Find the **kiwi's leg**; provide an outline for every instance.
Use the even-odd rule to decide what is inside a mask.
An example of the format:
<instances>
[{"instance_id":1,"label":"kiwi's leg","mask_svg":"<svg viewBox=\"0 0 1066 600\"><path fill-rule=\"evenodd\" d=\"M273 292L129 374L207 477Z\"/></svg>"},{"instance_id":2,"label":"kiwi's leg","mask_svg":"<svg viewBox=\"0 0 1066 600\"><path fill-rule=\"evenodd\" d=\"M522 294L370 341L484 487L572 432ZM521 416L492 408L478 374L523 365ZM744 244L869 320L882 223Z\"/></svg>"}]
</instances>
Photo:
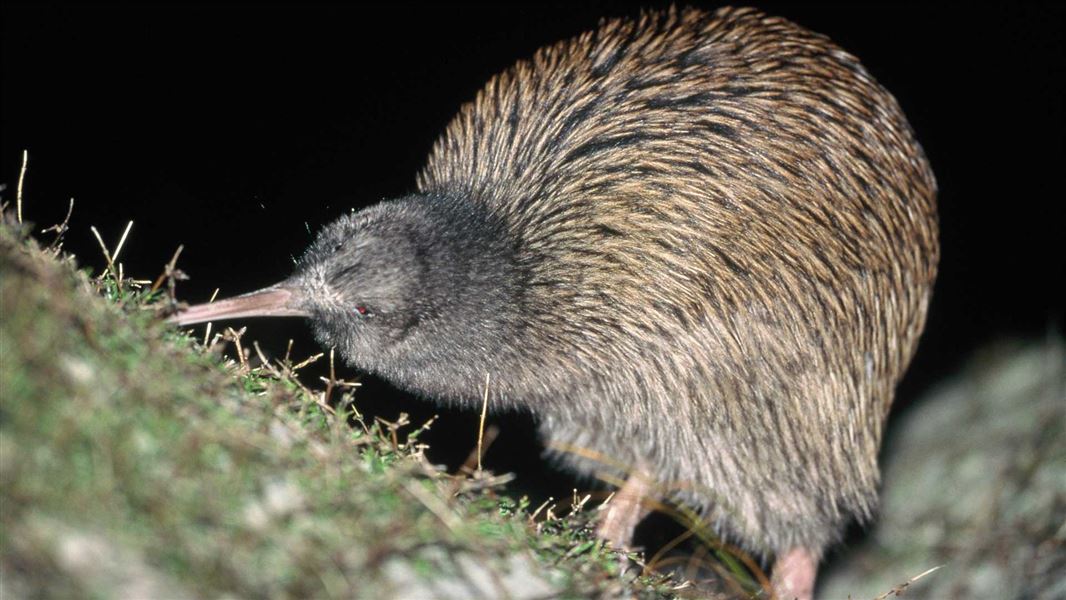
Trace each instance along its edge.
<instances>
[{"instance_id":1,"label":"kiwi's leg","mask_svg":"<svg viewBox=\"0 0 1066 600\"><path fill-rule=\"evenodd\" d=\"M809 600L813 599L814 584L818 566L817 554L806 548L797 547L780 554L775 560L771 574L771 581L777 600Z\"/></svg>"},{"instance_id":2,"label":"kiwi's leg","mask_svg":"<svg viewBox=\"0 0 1066 600\"><path fill-rule=\"evenodd\" d=\"M623 485L617 491L608 504L606 512L597 530L597 535L619 549L630 549L635 528L650 511L645 504L644 499L653 497L654 489L648 476L641 472L635 471L630 473Z\"/></svg>"}]
</instances>

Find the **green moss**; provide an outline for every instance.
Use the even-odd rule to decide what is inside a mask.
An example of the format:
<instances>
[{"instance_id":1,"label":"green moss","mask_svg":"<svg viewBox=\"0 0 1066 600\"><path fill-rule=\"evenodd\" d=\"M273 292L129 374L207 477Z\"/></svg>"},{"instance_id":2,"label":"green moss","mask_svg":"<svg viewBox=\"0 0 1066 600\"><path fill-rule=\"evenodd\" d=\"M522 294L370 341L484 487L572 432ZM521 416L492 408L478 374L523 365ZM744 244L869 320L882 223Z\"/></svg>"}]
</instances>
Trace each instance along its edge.
<instances>
[{"instance_id":1,"label":"green moss","mask_svg":"<svg viewBox=\"0 0 1066 600\"><path fill-rule=\"evenodd\" d=\"M56 258L6 224L0 230L0 540L4 590L41 597L112 597L120 595L295 597L401 597L427 582L462 581L472 562L504 579L520 558L526 577L564 598L620 593L652 598L669 596L665 581L645 579L623 584L617 579L619 556L590 538L588 512L537 525L530 516L528 502L498 497L491 488L457 494L456 480L425 463L413 431L405 443L396 444L390 430L412 426L363 422L356 411L359 396L334 394L337 416L325 408L283 366L246 368L165 325L158 316L166 298L108 277L93 279L67 258ZM537 587L518 582L514 591Z\"/></svg>"}]
</instances>

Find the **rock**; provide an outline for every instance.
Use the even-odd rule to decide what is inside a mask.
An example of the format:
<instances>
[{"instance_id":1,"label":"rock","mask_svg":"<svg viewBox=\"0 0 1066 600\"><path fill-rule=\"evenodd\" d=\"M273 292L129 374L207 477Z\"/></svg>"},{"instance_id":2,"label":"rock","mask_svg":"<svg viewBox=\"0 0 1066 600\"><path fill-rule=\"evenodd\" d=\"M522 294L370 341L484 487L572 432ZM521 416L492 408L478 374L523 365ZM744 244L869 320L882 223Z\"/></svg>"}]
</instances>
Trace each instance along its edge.
<instances>
[{"instance_id":1,"label":"rock","mask_svg":"<svg viewBox=\"0 0 1066 600\"><path fill-rule=\"evenodd\" d=\"M841 550L842 559L833 562L823 576L819 598L875 598L934 566L944 567L911 584L905 593L914 598L1066 598L1066 409L1066 355L1063 339L1055 337L1044 343L1000 344L973 359L960 375L939 387L900 416L889 432L885 453L881 517L864 541L855 548Z\"/></svg>"}]
</instances>

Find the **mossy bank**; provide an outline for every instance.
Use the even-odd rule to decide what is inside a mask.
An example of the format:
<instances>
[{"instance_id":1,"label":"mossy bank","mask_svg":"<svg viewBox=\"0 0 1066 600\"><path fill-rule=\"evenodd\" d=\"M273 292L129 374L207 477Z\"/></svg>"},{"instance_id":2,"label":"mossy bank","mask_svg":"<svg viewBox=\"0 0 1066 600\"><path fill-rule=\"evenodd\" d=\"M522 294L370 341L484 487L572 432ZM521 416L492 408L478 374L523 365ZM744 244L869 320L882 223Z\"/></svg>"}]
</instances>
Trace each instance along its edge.
<instances>
[{"instance_id":1,"label":"mossy bank","mask_svg":"<svg viewBox=\"0 0 1066 600\"><path fill-rule=\"evenodd\" d=\"M526 503L496 495L490 480L444 474L426 461L417 440L418 425L362 422L355 388L334 385L327 403L322 392L309 390L293 375L296 359L256 366L223 357L224 342L207 347L160 322L161 293L78 270L73 258L39 247L7 220L0 230L0 502L2 597L365 597L524 598L632 595L653 598L674 595L662 579L618 577L619 557L590 538L591 507L558 521L534 520ZM567 501L554 512L569 512Z\"/></svg>"}]
</instances>

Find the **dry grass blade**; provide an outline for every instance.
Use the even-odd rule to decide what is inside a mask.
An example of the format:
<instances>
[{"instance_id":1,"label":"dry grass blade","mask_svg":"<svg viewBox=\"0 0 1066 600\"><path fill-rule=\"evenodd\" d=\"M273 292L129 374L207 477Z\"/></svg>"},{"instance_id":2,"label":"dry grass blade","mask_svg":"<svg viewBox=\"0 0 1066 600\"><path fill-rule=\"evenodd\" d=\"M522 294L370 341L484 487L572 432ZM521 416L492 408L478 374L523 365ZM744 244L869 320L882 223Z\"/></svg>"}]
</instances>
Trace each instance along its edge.
<instances>
[{"instance_id":1,"label":"dry grass blade","mask_svg":"<svg viewBox=\"0 0 1066 600\"><path fill-rule=\"evenodd\" d=\"M477 472L479 475L482 471L482 465L483 443L489 393L489 385L490 375L486 372L485 379L485 385L483 401L479 424L477 447Z\"/></svg>"},{"instance_id":2,"label":"dry grass blade","mask_svg":"<svg viewBox=\"0 0 1066 600\"><path fill-rule=\"evenodd\" d=\"M120 263L118 268L116 268L117 258L123 247L133 224L132 219L127 225L116 247L114 252L109 252L99 232L94 226L89 226L101 249L107 262L107 269L100 276L101 279L110 273L111 277L115 279L117 288L121 292L123 280L123 271Z\"/></svg>"},{"instance_id":3,"label":"dry grass blade","mask_svg":"<svg viewBox=\"0 0 1066 600\"><path fill-rule=\"evenodd\" d=\"M913 577L907 581L876 597L874 600L884 600L891 596L899 597L903 595L905 590L912 584L932 573L944 567L946 565L938 565L927 570Z\"/></svg>"},{"instance_id":4,"label":"dry grass blade","mask_svg":"<svg viewBox=\"0 0 1066 600\"><path fill-rule=\"evenodd\" d=\"M20 226L23 222L22 212L24 180L27 169L28 157L28 151L23 149L22 160L17 187L16 197L17 211L17 221Z\"/></svg>"},{"instance_id":5,"label":"dry grass blade","mask_svg":"<svg viewBox=\"0 0 1066 600\"><path fill-rule=\"evenodd\" d=\"M205 347L209 345L209 341L211 337L211 333L213 325L213 322L207 322L205 329L205 333L203 341L203 344ZM219 288L216 288L208 301L208 303L214 302L219 292Z\"/></svg>"},{"instance_id":6,"label":"dry grass blade","mask_svg":"<svg viewBox=\"0 0 1066 600\"><path fill-rule=\"evenodd\" d=\"M573 492L574 496L571 505L571 512L576 513L584 509L584 507L592 497L592 493L588 493L579 499L577 488L574 488Z\"/></svg>"},{"instance_id":7,"label":"dry grass blade","mask_svg":"<svg viewBox=\"0 0 1066 600\"><path fill-rule=\"evenodd\" d=\"M530 523L535 522L536 518L550 503L554 502L554 497L548 496L550 497L537 507L532 514L530 514L529 519Z\"/></svg>"},{"instance_id":8,"label":"dry grass blade","mask_svg":"<svg viewBox=\"0 0 1066 600\"><path fill-rule=\"evenodd\" d=\"M615 459L597 451L575 445L556 442L551 442L547 446L553 450L570 454L599 463L613 469L623 472L629 472L630 466L625 462Z\"/></svg>"},{"instance_id":9,"label":"dry grass blade","mask_svg":"<svg viewBox=\"0 0 1066 600\"><path fill-rule=\"evenodd\" d=\"M132 220L128 222L128 223L114 251L111 256L113 261L118 262L118 260L120 253L123 248L129 233L133 224Z\"/></svg>"},{"instance_id":10,"label":"dry grass blade","mask_svg":"<svg viewBox=\"0 0 1066 600\"><path fill-rule=\"evenodd\" d=\"M325 390L322 393L322 403L328 405L330 400L336 379L335 372L335 348L331 347L329 353L329 376L328 380L325 380L326 386Z\"/></svg>"},{"instance_id":11,"label":"dry grass blade","mask_svg":"<svg viewBox=\"0 0 1066 600\"><path fill-rule=\"evenodd\" d=\"M94 226L90 226L90 229L99 245L107 263L107 272L115 273L115 269L113 260L99 232Z\"/></svg>"},{"instance_id":12,"label":"dry grass blade","mask_svg":"<svg viewBox=\"0 0 1066 600\"><path fill-rule=\"evenodd\" d=\"M491 487L490 481L500 478L492 476L491 472L484 471L478 463L479 456L491 446L500 433L499 427L491 425L484 428L482 438L478 442L483 442L483 446L475 446L459 469L461 473L470 476L470 478L457 480L455 494L460 490Z\"/></svg>"}]
</instances>

